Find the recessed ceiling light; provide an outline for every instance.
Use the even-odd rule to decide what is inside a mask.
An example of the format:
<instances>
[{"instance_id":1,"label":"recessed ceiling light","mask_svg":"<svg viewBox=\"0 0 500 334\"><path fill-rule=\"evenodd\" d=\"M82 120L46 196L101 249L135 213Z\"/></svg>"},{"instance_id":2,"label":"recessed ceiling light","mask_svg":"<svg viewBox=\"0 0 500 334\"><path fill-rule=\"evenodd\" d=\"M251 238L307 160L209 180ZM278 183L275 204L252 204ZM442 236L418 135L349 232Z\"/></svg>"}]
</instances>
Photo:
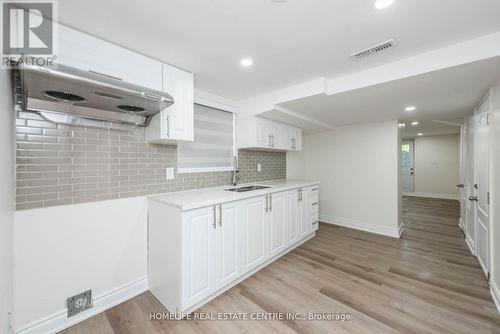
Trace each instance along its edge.
<instances>
[{"instance_id":1,"label":"recessed ceiling light","mask_svg":"<svg viewBox=\"0 0 500 334\"><path fill-rule=\"evenodd\" d=\"M376 0L374 4L374 8L378 10L384 9L392 5L395 1L396 0Z\"/></svg>"},{"instance_id":2,"label":"recessed ceiling light","mask_svg":"<svg viewBox=\"0 0 500 334\"><path fill-rule=\"evenodd\" d=\"M253 64L253 60L250 58L242 58L240 62L242 66L247 67L252 66Z\"/></svg>"},{"instance_id":3,"label":"recessed ceiling light","mask_svg":"<svg viewBox=\"0 0 500 334\"><path fill-rule=\"evenodd\" d=\"M405 111L409 112L417 110L416 109L416 107L414 106L409 106L405 108Z\"/></svg>"},{"instance_id":4,"label":"recessed ceiling light","mask_svg":"<svg viewBox=\"0 0 500 334\"><path fill-rule=\"evenodd\" d=\"M418 133L417 135L419 136L423 136L423 133Z\"/></svg>"},{"instance_id":5,"label":"recessed ceiling light","mask_svg":"<svg viewBox=\"0 0 500 334\"><path fill-rule=\"evenodd\" d=\"M415 121L416 122L412 122L411 125L415 126L419 125L419 122Z\"/></svg>"}]
</instances>

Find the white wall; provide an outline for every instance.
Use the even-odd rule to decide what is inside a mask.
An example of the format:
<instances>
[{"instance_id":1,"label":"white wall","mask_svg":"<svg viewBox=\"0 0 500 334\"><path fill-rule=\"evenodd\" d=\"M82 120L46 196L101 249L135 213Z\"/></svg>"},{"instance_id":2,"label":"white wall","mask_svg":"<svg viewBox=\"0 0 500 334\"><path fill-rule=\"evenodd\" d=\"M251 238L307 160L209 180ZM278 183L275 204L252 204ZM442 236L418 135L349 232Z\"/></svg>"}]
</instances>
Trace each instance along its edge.
<instances>
[{"instance_id":1,"label":"white wall","mask_svg":"<svg viewBox=\"0 0 500 334\"><path fill-rule=\"evenodd\" d=\"M124 298L128 298L147 289L147 199L143 197L132 198L19 211L15 215L14 248L15 271L14 276L14 321L16 330L34 330L39 321L45 330L38 328L38 332L45 332L47 328L67 325L65 309L66 298L92 288L96 311ZM90 312L85 312L84 316L89 316Z\"/></svg>"},{"instance_id":2,"label":"white wall","mask_svg":"<svg viewBox=\"0 0 500 334\"><path fill-rule=\"evenodd\" d=\"M492 89L493 115L490 130L491 155L490 182L491 203L490 210L491 218L490 216L491 233L490 237L491 245L490 249L491 253L491 281L492 290L496 292L497 306L500 312L500 172L499 174L500 166L500 141L500 82Z\"/></svg>"},{"instance_id":3,"label":"white wall","mask_svg":"<svg viewBox=\"0 0 500 334\"><path fill-rule=\"evenodd\" d=\"M303 149L302 153L293 153L287 154L287 178L304 178L320 181L320 217L322 221L334 223L394 236L398 236L398 214L399 210L398 181L399 168L398 159L398 126L396 121L342 127L335 130L312 135L304 136Z\"/></svg>"},{"instance_id":4,"label":"white wall","mask_svg":"<svg viewBox=\"0 0 500 334\"><path fill-rule=\"evenodd\" d=\"M14 215L14 164L14 123L15 115L13 107L12 95L10 77L10 72L6 70L0 70L0 178L2 182L0 189L0 333L8 333L8 318L7 314L11 311L12 297L12 232Z\"/></svg>"},{"instance_id":5,"label":"white wall","mask_svg":"<svg viewBox=\"0 0 500 334\"><path fill-rule=\"evenodd\" d=\"M459 198L459 192L456 186L460 181L460 137L458 133L451 135L446 135L419 137L415 139L415 193L444 195L444 197Z\"/></svg>"}]
</instances>

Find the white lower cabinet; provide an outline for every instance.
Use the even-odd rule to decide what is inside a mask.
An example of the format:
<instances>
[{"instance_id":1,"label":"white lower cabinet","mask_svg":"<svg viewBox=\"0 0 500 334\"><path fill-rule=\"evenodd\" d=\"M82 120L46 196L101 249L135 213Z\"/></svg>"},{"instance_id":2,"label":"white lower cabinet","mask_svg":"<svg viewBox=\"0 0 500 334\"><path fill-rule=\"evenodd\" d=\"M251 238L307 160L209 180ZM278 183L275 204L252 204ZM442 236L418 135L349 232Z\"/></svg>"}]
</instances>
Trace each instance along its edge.
<instances>
[{"instance_id":1,"label":"white lower cabinet","mask_svg":"<svg viewBox=\"0 0 500 334\"><path fill-rule=\"evenodd\" d=\"M267 259L268 252L266 243L267 229L267 209L268 205L267 196L263 197L258 197L243 201L241 205L242 214L241 219L241 249L242 271L245 272L249 271L261 264Z\"/></svg>"},{"instance_id":2,"label":"white lower cabinet","mask_svg":"<svg viewBox=\"0 0 500 334\"><path fill-rule=\"evenodd\" d=\"M230 283L239 277L241 272L240 259L240 224L239 224L241 213L241 202L233 202L219 205L219 218L216 236L216 252L215 256L216 260L216 288L218 289L223 287Z\"/></svg>"},{"instance_id":3,"label":"white lower cabinet","mask_svg":"<svg viewBox=\"0 0 500 334\"><path fill-rule=\"evenodd\" d=\"M270 257L280 253L285 250L287 245L286 230L286 192L268 195L269 206L268 211L268 237L269 251Z\"/></svg>"},{"instance_id":4,"label":"white lower cabinet","mask_svg":"<svg viewBox=\"0 0 500 334\"><path fill-rule=\"evenodd\" d=\"M209 207L190 211L183 213L182 222L183 234L182 247L182 267L183 287L183 305L193 305L207 297L215 291L215 258L216 235L215 231L216 227L214 207Z\"/></svg>"},{"instance_id":5,"label":"white lower cabinet","mask_svg":"<svg viewBox=\"0 0 500 334\"><path fill-rule=\"evenodd\" d=\"M265 195L239 201L219 204L203 208L185 211L173 206L153 200L149 201L149 280L150 290L163 305L171 312L191 312L263 265L269 260L284 254L315 233L311 225L311 211L307 209L309 188L305 188Z\"/></svg>"}]
</instances>

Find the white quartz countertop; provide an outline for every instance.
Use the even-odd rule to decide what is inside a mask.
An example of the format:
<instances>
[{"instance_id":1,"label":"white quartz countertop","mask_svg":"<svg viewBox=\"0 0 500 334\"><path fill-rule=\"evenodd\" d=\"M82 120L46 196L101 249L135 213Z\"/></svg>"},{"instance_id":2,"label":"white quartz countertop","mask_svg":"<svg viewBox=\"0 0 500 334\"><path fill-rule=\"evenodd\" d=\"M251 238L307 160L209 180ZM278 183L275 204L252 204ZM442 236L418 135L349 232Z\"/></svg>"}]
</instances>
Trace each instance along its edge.
<instances>
[{"instance_id":1,"label":"white quartz countertop","mask_svg":"<svg viewBox=\"0 0 500 334\"><path fill-rule=\"evenodd\" d=\"M233 186L228 186L213 188L205 188L179 192L175 192L148 196L148 200L156 201L180 208L183 211L229 202L260 196L268 194L301 188L310 186L319 185L319 181L291 180L275 180L245 184L241 184L236 187L241 187L249 185L256 185L267 186L271 188L238 193L224 190L234 188Z\"/></svg>"}]
</instances>

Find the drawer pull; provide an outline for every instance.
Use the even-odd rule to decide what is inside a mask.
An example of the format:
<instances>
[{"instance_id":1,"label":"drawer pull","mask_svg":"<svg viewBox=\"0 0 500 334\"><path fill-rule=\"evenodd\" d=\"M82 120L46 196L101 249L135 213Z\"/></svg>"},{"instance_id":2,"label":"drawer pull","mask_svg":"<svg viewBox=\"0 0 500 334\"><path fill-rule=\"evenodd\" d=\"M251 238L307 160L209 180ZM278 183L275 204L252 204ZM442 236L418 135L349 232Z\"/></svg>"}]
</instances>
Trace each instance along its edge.
<instances>
[{"instance_id":1,"label":"drawer pull","mask_svg":"<svg viewBox=\"0 0 500 334\"><path fill-rule=\"evenodd\" d=\"M312 204L314 206L319 204L319 202L316 202Z\"/></svg>"}]
</instances>

